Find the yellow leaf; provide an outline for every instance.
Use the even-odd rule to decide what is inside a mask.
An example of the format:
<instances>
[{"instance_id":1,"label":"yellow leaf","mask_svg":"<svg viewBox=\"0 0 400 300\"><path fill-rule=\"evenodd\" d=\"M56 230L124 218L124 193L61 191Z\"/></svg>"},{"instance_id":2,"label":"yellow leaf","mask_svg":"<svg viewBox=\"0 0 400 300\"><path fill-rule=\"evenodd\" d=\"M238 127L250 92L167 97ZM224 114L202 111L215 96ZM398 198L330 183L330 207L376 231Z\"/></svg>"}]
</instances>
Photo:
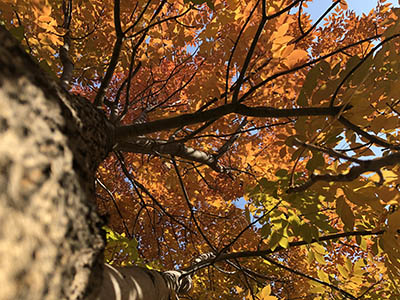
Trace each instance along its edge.
<instances>
[{"instance_id":1,"label":"yellow leaf","mask_svg":"<svg viewBox=\"0 0 400 300\"><path fill-rule=\"evenodd\" d=\"M276 300L279 299L274 296L271 296L271 287L272 286L268 285L264 287L258 295L259 299L262 300Z\"/></svg>"},{"instance_id":2,"label":"yellow leaf","mask_svg":"<svg viewBox=\"0 0 400 300\"><path fill-rule=\"evenodd\" d=\"M348 271L341 265L337 265L337 268L339 272L343 277L347 278L348 276Z\"/></svg>"},{"instance_id":3,"label":"yellow leaf","mask_svg":"<svg viewBox=\"0 0 400 300\"><path fill-rule=\"evenodd\" d=\"M264 287L261 291L259 295L261 296L259 297L265 297L270 295L271 291L271 287L272 286L268 285Z\"/></svg>"},{"instance_id":4,"label":"yellow leaf","mask_svg":"<svg viewBox=\"0 0 400 300\"><path fill-rule=\"evenodd\" d=\"M244 289L238 286L235 286L234 288L238 294L241 294L244 290Z\"/></svg>"},{"instance_id":5,"label":"yellow leaf","mask_svg":"<svg viewBox=\"0 0 400 300\"><path fill-rule=\"evenodd\" d=\"M329 283L330 281L328 274L321 269L320 268L317 272L319 278L323 281Z\"/></svg>"},{"instance_id":6,"label":"yellow leaf","mask_svg":"<svg viewBox=\"0 0 400 300\"><path fill-rule=\"evenodd\" d=\"M278 29L274 34L275 38L280 37L285 35L289 28L289 24L288 23L284 23L283 25L278 28Z\"/></svg>"},{"instance_id":7,"label":"yellow leaf","mask_svg":"<svg viewBox=\"0 0 400 300\"><path fill-rule=\"evenodd\" d=\"M275 39L274 39L273 43L276 44L285 44L289 43L292 39L293 41L293 37L289 36L283 36L279 37ZM294 48L294 45L293 46Z\"/></svg>"},{"instance_id":8,"label":"yellow leaf","mask_svg":"<svg viewBox=\"0 0 400 300\"><path fill-rule=\"evenodd\" d=\"M300 49L296 49L289 54L284 62L285 64L288 68L292 68L300 63L304 62L308 57L308 53L304 50Z\"/></svg>"}]
</instances>

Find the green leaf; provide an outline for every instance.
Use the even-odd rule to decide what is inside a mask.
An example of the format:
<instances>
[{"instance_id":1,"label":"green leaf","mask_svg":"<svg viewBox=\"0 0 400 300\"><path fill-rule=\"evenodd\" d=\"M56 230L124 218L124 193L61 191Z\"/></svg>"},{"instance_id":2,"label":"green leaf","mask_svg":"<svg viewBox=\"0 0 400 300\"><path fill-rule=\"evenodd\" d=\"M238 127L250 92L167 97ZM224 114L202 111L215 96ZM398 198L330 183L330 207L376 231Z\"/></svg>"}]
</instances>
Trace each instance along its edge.
<instances>
[{"instance_id":1,"label":"green leaf","mask_svg":"<svg viewBox=\"0 0 400 300\"><path fill-rule=\"evenodd\" d=\"M263 189L265 189L267 191L271 191L277 187L277 182L272 181L268 181L266 178L262 178L259 182L259 183Z\"/></svg>"},{"instance_id":2,"label":"green leaf","mask_svg":"<svg viewBox=\"0 0 400 300\"><path fill-rule=\"evenodd\" d=\"M327 264L326 263L324 256L316 251L314 253L316 261L320 264L325 265L323 264Z\"/></svg>"},{"instance_id":3,"label":"green leaf","mask_svg":"<svg viewBox=\"0 0 400 300\"><path fill-rule=\"evenodd\" d=\"M296 215L291 215L290 217L289 215L288 221L292 228L295 235L299 235L300 234L301 222L300 218Z\"/></svg>"},{"instance_id":4,"label":"green leaf","mask_svg":"<svg viewBox=\"0 0 400 300\"><path fill-rule=\"evenodd\" d=\"M278 245L283 236L282 237L282 233L277 231L273 231L270 238L269 243L269 248L272 250L274 250Z\"/></svg>"},{"instance_id":5,"label":"green leaf","mask_svg":"<svg viewBox=\"0 0 400 300\"><path fill-rule=\"evenodd\" d=\"M348 272L352 272L352 267L353 265L350 259L347 257L346 259L345 266Z\"/></svg>"}]
</instances>

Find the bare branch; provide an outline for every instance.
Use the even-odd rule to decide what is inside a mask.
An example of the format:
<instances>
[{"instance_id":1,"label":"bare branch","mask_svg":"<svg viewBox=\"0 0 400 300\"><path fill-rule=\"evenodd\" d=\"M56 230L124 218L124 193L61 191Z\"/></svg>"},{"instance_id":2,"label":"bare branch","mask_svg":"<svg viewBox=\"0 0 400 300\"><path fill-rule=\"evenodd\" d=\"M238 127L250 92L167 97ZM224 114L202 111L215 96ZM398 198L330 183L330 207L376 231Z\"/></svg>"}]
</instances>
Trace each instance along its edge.
<instances>
[{"instance_id":1,"label":"bare branch","mask_svg":"<svg viewBox=\"0 0 400 300\"><path fill-rule=\"evenodd\" d=\"M346 75L341 81L338 85L330 101L330 106L333 106L340 89L344 84L354 73L354 72L364 64L366 60L374 54L376 50L380 49L383 45L391 40L400 36L400 34L396 34L385 39L379 43L369 51L367 55L360 60ZM368 74L367 72L366 75Z\"/></svg>"},{"instance_id":2,"label":"bare branch","mask_svg":"<svg viewBox=\"0 0 400 300\"><path fill-rule=\"evenodd\" d=\"M131 174L128 172L124 173L129 176L128 177L128 178L131 183L135 186L136 186L141 190L152 200L154 204L160 208L164 214L170 218L172 220L190 232L195 233L183 223L178 220L165 209L161 204L148 190L148 189L139 182L133 178ZM122 154L116 151L115 153L121 165L125 166L124 160Z\"/></svg>"},{"instance_id":3,"label":"bare branch","mask_svg":"<svg viewBox=\"0 0 400 300\"><path fill-rule=\"evenodd\" d=\"M218 150L218 152L215 157L217 159L224 155L238 138L239 138L240 134L240 130L248 123L247 118L244 118L242 122L239 125L234 134L231 135L228 141L226 141L222 147Z\"/></svg>"},{"instance_id":4,"label":"bare branch","mask_svg":"<svg viewBox=\"0 0 400 300\"><path fill-rule=\"evenodd\" d=\"M340 0L338 0L331 4L331 5L318 19L305 33L301 25L301 12L303 1L304 0L302 0L300 4L298 15L298 20L299 28L302 34L302 35L295 40L294 39L293 43L297 43L305 37L318 26L318 25L325 17L336 5L340 3Z\"/></svg>"},{"instance_id":5,"label":"bare branch","mask_svg":"<svg viewBox=\"0 0 400 300\"><path fill-rule=\"evenodd\" d=\"M266 15L265 17L264 15L259 24L256 32L254 36L251 44L248 51L238 78L236 82L236 86L233 94L232 101L233 102L237 102L239 93L242 87L243 81L244 78L251 59L252 57L257 44L260 37L265 24L267 21ZM259 2L258 0L257 5Z\"/></svg>"},{"instance_id":6,"label":"bare branch","mask_svg":"<svg viewBox=\"0 0 400 300\"><path fill-rule=\"evenodd\" d=\"M315 59L311 60L306 63L300 65L291 69L279 72L272 75L250 88L238 101L241 102L245 101L248 97L261 87L271 81L280 77L297 71L313 65L325 59L333 56L344 51L344 50L349 49L353 47L378 38L382 36L378 34L373 36L356 42L346 46L340 48L334 51Z\"/></svg>"},{"instance_id":7,"label":"bare branch","mask_svg":"<svg viewBox=\"0 0 400 300\"><path fill-rule=\"evenodd\" d=\"M119 8L120 0L114 0L114 20L116 33L117 37L116 41L114 45L113 51L110 62L105 75L102 81L99 89L96 95L94 103L95 107L101 108L103 104L106 92L116 67L118 63L119 57L122 47L123 42L125 35L121 28L120 21L120 6ZM160 4L155 11L151 19L151 21L159 14L162 8L165 4L167 0L162 0ZM147 29L143 34L138 42L135 47L137 48L145 38L147 32L149 28L145 28Z\"/></svg>"}]
</instances>

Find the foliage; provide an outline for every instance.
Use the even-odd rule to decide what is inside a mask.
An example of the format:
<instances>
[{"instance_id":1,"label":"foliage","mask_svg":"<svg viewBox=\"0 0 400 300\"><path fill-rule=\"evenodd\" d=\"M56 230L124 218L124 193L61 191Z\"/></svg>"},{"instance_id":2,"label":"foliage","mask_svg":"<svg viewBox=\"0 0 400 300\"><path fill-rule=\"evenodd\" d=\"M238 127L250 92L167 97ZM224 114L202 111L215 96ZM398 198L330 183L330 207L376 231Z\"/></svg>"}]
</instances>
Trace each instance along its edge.
<instances>
[{"instance_id":1,"label":"foliage","mask_svg":"<svg viewBox=\"0 0 400 300\"><path fill-rule=\"evenodd\" d=\"M161 264L162 269L190 267L195 256L212 251L218 258L201 266L194 276L193 299L394 299L400 298L399 189L400 137L399 133L400 11L379 0L375 9L361 16L349 11L345 1L335 1L320 20L312 20L303 9L318 2L309 0L121 1L101 1L7 0L0 3L0 19L21 42L29 53L54 74L66 73L68 59L64 60L59 49L64 47L75 66L69 80L71 92L82 95L102 108L116 128L115 149L99 168L96 188L99 212L108 217L106 260L121 264Z\"/></svg>"},{"instance_id":2,"label":"foliage","mask_svg":"<svg viewBox=\"0 0 400 300\"><path fill-rule=\"evenodd\" d=\"M105 226L102 228L106 231L106 235L107 245L104 254L105 261L110 264L116 263L123 266L128 265L133 265L134 262L138 261L137 242L136 238L127 238L124 232L120 234Z\"/></svg>"}]
</instances>

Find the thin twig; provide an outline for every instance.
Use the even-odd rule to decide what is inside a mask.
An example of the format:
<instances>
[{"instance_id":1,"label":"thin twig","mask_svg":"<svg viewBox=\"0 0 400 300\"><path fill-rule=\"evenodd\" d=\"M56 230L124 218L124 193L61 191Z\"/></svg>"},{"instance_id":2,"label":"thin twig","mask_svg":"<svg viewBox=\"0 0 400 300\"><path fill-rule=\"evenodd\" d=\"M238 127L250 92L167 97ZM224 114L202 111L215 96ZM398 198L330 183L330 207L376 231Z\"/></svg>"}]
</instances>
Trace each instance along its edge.
<instances>
[{"instance_id":1,"label":"thin twig","mask_svg":"<svg viewBox=\"0 0 400 300\"><path fill-rule=\"evenodd\" d=\"M266 256L261 256L270 263L281 268L286 270L292 273L308 279L313 281L330 288L335 290L339 292L345 296L347 298L353 299L357 299L356 297L345 291L331 284L303 273L286 266L277 262Z\"/></svg>"}]
</instances>

